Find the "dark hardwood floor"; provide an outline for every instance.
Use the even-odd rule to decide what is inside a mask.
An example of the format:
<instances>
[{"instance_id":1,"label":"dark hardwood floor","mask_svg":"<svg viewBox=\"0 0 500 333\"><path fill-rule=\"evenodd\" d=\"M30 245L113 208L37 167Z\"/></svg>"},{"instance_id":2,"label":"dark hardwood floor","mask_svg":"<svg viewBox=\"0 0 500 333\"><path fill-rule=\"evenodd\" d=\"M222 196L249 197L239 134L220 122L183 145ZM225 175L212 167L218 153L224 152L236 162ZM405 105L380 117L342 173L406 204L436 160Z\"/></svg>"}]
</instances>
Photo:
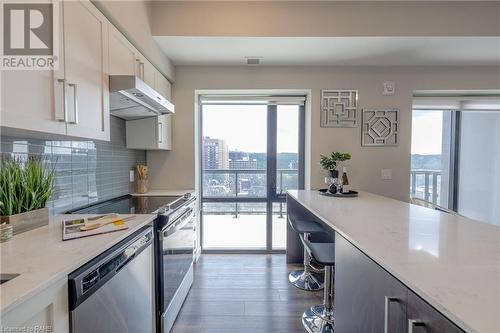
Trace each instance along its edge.
<instances>
[{"instance_id":1,"label":"dark hardwood floor","mask_svg":"<svg viewBox=\"0 0 500 333\"><path fill-rule=\"evenodd\" d=\"M322 303L322 292L307 292L298 289L288 283L288 272L301 267L291 265L287 266L285 255L279 255L203 254L195 267L195 280L171 333L268 333L293 333L304 332L301 322L301 316L304 310L313 305Z\"/></svg>"}]
</instances>

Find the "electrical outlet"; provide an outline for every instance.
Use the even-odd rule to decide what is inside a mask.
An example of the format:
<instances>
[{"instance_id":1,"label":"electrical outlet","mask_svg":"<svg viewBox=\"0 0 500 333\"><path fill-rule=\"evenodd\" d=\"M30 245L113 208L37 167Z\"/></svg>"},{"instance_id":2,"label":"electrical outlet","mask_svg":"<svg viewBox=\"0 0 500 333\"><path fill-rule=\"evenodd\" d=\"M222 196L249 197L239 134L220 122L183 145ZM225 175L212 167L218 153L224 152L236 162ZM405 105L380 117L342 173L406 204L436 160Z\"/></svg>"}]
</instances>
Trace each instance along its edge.
<instances>
[{"instance_id":1,"label":"electrical outlet","mask_svg":"<svg viewBox=\"0 0 500 333\"><path fill-rule=\"evenodd\" d=\"M130 170L129 173L129 178L130 182L134 182L134 175L135 177L134 172L134 170Z\"/></svg>"},{"instance_id":2,"label":"electrical outlet","mask_svg":"<svg viewBox=\"0 0 500 333\"><path fill-rule=\"evenodd\" d=\"M392 180L392 169L382 169L381 172L381 178L384 180Z\"/></svg>"}]
</instances>

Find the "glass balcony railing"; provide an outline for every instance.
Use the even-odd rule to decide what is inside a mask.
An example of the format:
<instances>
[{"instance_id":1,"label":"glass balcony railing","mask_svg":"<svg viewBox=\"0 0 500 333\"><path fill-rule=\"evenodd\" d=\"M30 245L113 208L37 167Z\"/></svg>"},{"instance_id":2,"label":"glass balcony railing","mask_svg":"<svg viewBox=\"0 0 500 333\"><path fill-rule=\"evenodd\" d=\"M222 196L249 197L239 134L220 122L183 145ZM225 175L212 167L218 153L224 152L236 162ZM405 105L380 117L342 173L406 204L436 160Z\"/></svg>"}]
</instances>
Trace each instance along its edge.
<instances>
[{"instance_id":1,"label":"glass balcony railing","mask_svg":"<svg viewBox=\"0 0 500 333\"><path fill-rule=\"evenodd\" d=\"M202 171L203 193L203 197L208 198L229 198L233 197L264 198L267 196L267 169L251 169L247 170L243 169L208 169ZM297 169L278 169L276 177L277 185L276 190L278 194L283 194L290 189L298 189L299 174Z\"/></svg>"},{"instance_id":2,"label":"glass balcony railing","mask_svg":"<svg viewBox=\"0 0 500 333\"><path fill-rule=\"evenodd\" d=\"M410 194L411 198L417 198L436 205L440 205L440 195L441 181L442 179L440 170L411 170L410 175Z\"/></svg>"}]
</instances>

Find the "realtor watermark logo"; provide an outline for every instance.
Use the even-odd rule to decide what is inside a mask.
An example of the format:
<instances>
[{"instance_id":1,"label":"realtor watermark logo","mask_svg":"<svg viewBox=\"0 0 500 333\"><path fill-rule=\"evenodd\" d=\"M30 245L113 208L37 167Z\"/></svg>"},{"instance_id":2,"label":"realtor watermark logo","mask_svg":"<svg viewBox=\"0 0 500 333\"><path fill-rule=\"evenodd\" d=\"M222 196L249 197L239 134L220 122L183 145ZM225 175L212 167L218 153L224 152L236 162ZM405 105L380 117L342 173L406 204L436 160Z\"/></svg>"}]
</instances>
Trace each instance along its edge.
<instances>
[{"instance_id":1,"label":"realtor watermark logo","mask_svg":"<svg viewBox=\"0 0 500 333\"><path fill-rule=\"evenodd\" d=\"M34 2L30 3L20 2L3 2L2 6L3 30L3 48L1 66L1 70L48 70L57 69L59 29L58 20L58 1L48 3L42 2Z\"/></svg>"}]
</instances>

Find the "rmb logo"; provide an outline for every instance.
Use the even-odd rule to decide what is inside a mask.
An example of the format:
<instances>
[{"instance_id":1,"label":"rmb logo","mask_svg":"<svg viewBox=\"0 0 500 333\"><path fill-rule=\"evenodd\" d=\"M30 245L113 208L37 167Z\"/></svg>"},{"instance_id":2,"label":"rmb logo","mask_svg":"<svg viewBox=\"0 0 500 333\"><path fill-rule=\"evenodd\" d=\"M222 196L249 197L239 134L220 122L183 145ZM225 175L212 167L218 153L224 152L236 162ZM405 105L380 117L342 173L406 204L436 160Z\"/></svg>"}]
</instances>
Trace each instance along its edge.
<instances>
[{"instance_id":1,"label":"rmb logo","mask_svg":"<svg viewBox=\"0 0 500 333\"><path fill-rule=\"evenodd\" d=\"M55 57L54 46L56 41L54 41L54 7L53 3L3 3L3 50L2 69L53 69Z\"/></svg>"}]
</instances>

